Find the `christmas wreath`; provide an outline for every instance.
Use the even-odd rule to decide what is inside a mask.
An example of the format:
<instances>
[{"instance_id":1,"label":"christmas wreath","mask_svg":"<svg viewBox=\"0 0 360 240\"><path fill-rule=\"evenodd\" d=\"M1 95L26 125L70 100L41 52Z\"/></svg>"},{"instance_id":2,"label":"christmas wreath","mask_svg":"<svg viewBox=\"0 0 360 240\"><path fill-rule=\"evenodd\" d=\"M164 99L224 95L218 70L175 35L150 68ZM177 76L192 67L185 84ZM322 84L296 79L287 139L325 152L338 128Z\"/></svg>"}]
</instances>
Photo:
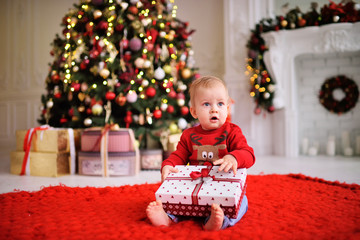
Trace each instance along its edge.
<instances>
[{"instance_id":1,"label":"christmas wreath","mask_svg":"<svg viewBox=\"0 0 360 240\"><path fill-rule=\"evenodd\" d=\"M311 5L311 10L303 14L298 7L289 11L284 8L287 12L285 16L277 16L274 18L265 18L260 21L251 32L251 36L247 43L248 55L245 74L250 78L250 95L254 100L256 104L255 114L260 114L263 108L268 112L272 112L276 110L273 101L276 94L276 84L273 78L269 75L263 59L263 55L268 49L264 40L260 34L271 31L288 30L296 29L311 26L319 26L327 24L347 22L356 22L360 21L360 4L350 0L351 1L341 1L338 5L331 0L329 4L325 4L318 12L318 4L314 2Z\"/></svg>"},{"instance_id":2,"label":"christmas wreath","mask_svg":"<svg viewBox=\"0 0 360 240\"><path fill-rule=\"evenodd\" d=\"M340 114L345 113L352 109L356 104L358 100L359 95L359 91L356 83L352 80L343 75L338 76L329 78L325 80L321 87L319 94L319 99L321 104L328 110L335 113Z\"/></svg>"}]
</instances>

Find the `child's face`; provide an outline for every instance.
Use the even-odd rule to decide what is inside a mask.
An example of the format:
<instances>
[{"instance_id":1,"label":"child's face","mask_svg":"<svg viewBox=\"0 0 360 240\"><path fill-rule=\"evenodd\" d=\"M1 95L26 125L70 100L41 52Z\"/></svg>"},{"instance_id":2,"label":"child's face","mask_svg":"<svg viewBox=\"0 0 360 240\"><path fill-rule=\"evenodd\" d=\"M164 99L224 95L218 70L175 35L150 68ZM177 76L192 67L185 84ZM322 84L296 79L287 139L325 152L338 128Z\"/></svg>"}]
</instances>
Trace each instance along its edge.
<instances>
[{"instance_id":1,"label":"child's face","mask_svg":"<svg viewBox=\"0 0 360 240\"><path fill-rule=\"evenodd\" d=\"M220 83L216 83L210 88L201 87L196 90L194 101L194 106L190 106L190 111L193 117L198 119L201 125L204 130L211 130L216 129L220 127L225 123L228 113L228 95L224 86Z\"/></svg>"}]
</instances>

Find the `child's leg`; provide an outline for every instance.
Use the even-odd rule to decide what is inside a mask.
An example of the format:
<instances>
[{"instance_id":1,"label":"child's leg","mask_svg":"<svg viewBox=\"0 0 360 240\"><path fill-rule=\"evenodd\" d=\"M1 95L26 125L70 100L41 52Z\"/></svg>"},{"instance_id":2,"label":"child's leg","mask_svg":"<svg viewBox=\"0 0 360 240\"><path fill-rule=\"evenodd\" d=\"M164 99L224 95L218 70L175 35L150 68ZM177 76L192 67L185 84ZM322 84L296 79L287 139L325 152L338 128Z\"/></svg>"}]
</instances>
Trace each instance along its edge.
<instances>
[{"instance_id":1,"label":"child's leg","mask_svg":"<svg viewBox=\"0 0 360 240\"><path fill-rule=\"evenodd\" d=\"M146 213L149 219L154 226L169 226L172 222L172 221L164 210L161 201L157 200L158 201L154 201L149 204L146 210Z\"/></svg>"},{"instance_id":2,"label":"child's leg","mask_svg":"<svg viewBox=\"0 0 360 240\"><path fill-rule=\"evenodd\" d=\"M220 230L223 224L224 218L224 213L220 206L217 204L212 204L211 208L211 212L209 217L205 220L204 229L207 230L211 231Z\"/></svg>"},{"instance_id":3,"label":"child's leg","mask_svg":"<svg viewBox=\"0 0 360 240\"><path fill-rule=\"evenodd\" d=\"M226 229L228 227L234 226L244 215L247 212L248 208L248 201L246 195L244 195L239 211L237 216L236 219L226 217L225 215L224 220L222 227L220 228L222 229Z\"/></svg>"}]
</instances>

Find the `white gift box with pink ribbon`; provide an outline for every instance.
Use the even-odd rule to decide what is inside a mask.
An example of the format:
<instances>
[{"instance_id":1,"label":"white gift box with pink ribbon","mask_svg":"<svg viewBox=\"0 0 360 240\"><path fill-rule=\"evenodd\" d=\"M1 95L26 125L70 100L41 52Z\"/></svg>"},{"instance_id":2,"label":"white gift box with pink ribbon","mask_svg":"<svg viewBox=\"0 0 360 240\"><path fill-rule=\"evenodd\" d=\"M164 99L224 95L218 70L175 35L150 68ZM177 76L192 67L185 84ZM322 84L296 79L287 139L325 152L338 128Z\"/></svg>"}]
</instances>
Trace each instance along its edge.
<instances>
[{"instance_id":1,"label":"white gift box with pink ribbon","mask_svg":"<svg viewBox=\"0 0 360 240\"><path fill-rule=\"evenodd\" d=\"M245 190L247 173L245 168L237 170L236 176L232 171L228 172L218 171L219 166L175 166L180 171L177 173L171 173L161 185L155 194L157 200L161 200L164 208L167 213L178 215L200 217L207 217L210 213L211 205L214 203L218 203L223 210L225 215L231 218L235 218L239 209Z\"/></svg>"}]
</instances>

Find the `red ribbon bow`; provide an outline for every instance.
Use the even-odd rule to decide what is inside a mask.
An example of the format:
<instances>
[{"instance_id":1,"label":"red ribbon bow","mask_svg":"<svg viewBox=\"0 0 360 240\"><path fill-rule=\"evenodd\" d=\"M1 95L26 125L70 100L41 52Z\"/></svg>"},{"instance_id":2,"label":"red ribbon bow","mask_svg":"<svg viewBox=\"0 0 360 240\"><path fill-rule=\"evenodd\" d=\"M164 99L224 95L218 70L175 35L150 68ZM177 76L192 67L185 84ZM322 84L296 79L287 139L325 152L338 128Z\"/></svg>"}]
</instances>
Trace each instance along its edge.
<instances>
[{"instance_id":1,"label":"red ribbon bow","mask_svg":"<svg viewBox=\"0 0 360 240\"><path fill-rule=\"evenodd\" d=\"M204 168L200 170L202 171L201 172L197 171L193 171L190 173L190 177L194 180L199 179L197 178L202 178L209 177L213 179L214 179L214 176L210 176L209 174L210 170L209 168Z\"/></svg>"}]
</instances>

